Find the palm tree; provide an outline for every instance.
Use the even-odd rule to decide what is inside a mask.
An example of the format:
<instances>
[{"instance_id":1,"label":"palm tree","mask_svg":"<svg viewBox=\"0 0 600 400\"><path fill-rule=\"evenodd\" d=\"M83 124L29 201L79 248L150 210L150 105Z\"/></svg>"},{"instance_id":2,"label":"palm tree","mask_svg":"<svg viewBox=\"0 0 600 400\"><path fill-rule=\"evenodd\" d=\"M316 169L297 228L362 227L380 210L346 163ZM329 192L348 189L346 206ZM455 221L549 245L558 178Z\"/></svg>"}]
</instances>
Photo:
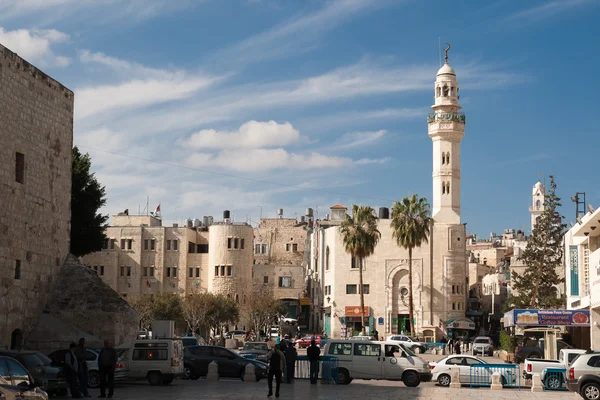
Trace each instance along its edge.
<instances>
[{"instance_id":1,"label":"palm tree","mask_svg":"<svg viewBox=\"0 0 600 400\"><path fill-rule=\"evenodd\" d=\"M419 247L423 243L427 243L433 221L430 215L430 206L425 198L418 198L417 193L410 197L406 197L401 201L393 203L391 226L393 230L392 236L396 239L398 246L408 249L409 255L409 307L410 329L411 335L414 335L414 315L413 290L412 252L415 247Z\"/></svg>"},{"instance_id":2,"label":"palm tree","mask_svg":"<svg viewBox=\"0 0 600 400\"><path fill-rule=\"evenodd\" d=\"M381 234L377 228L377 220L375 211L371 206L352 205L352 216L346 214L345 219L341 225L341 230L345 251L351 255L353 259L356 259L359 264L359 288L361 313L362 333L365 334L364 306L363 281L363 268L364 259L372 254L381 236Z\"/></svg>"}]
</instances>

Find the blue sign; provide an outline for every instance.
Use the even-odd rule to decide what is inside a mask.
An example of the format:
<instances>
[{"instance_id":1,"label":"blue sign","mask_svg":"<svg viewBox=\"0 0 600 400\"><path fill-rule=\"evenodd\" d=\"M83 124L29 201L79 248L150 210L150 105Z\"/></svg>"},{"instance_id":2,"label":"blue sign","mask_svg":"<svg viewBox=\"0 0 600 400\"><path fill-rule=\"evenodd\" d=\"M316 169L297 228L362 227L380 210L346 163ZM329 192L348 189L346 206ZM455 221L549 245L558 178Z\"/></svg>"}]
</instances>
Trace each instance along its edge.
<instances>
[{"instance_id":1,"label":"blue sign","mask_svg":"<svg viewBox=\"0 0 600 400\"><path fill-rule=\"evenodd\" d=\"M379 317L378 320L378 325L383 325L384 323L384 319L383 317Z\"/></svg>"},{"instance_id":2,"label":"blue sign","mask_svg":"<svg viewBox=\"0 0 600 400\"><path fill-rule=\"evenodd\" d=\"M517 326L590 326L590 310L535 310L515 309L504 314L504 327Z\"/></svg>"},{"instance_id":3,"label":"blue sign","mask_svg":"<svg viewBox=\"0 0 600 400\"><path fill-rule=\"evenodd\" d=\"M578 267L578 246L574 245L569 246L569 260L570 278L571 296L579 296L579 290Z\"/></svg>"}]
</instances>

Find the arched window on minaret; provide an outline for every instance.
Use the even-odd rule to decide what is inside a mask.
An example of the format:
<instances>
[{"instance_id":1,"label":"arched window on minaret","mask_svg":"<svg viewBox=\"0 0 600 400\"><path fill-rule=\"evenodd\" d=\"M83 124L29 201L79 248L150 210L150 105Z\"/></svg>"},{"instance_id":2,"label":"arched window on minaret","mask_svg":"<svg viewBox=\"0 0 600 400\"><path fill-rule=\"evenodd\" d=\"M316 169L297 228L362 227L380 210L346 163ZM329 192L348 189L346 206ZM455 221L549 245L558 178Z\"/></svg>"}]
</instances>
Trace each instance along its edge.
<instances>
[{"instance_id":1,"label":"arched window on minaret","mask_svg":"<svg viewBox=\"0 0 600 400\"><path fill-rule=\"evenodd\" d=\"M447 182L446 185L446 194L450 194L450 182Z\"/></svg>"},{"instance_id":2,"label":"arched window on minaret","mask_svg":"<svg viewBox=\"0 0 600 400\"><path fill-rule=\"evenodd\" d=\"M436 92L436 97L440 97L441 95L441 88L439 86L435 89L437 89Z\"/></svg>"},{"instance_id":3,"label":"arched window on minaret","mask_svg":"<svg viewBox=\"0 0 600 400\"><path fill-rule=\"evenodd\" d=\"M446 193L445 188L446 190L446 186L445 182L442 182L442 194L445 194Z\"/></svg>"},{"instance_id":4,"label":"arched window on minaret","mask_svg":"<svg viewBox=\"0 0 600 400\"><path fill-rule=\"evenodd\" d=\"M446 160L445 152L442 152L442 165L444 165Z\"/></svg>"},{"instance_id":5,"label":"arched window on minaret","mask_svg":"<svg viewBox=\"0 0 600 400\"><path fill-rule=\"evenodd\" d=\"M455 89L456 88L452 87L450 89L450 93L452 97L454 97Z\"/></svg>"},{"instance_id":6,"label":"arched window on minaret","mask_svg":"<svg viewBox=\"0 0 600 400\"><path fill-rule=\"evenodd\" d=\"M444 97L448 97L448 95L449 91L448 86L444 85L443 90L443 95Z\"/></svg>"},{"instance_id":7,"label":"arched window on minaret","mask_svg":"<svg viewBox=\"0 0 600 400\"><path fill-rule=\"evenodd\" d=\"M536 202L536 209L538 209L538 211L541 207L541 202L542 201L538 200Z\"/></svg>"},{"instance_id":8,"label":"arched window on minaret","mask_svg":"<svg viewBox=\"0 0 600 400\"><path fill-rule=\"evenodd\" d=\"M446 154L446 159L445 164L449 165L450 163L450 154L448 151Z\"/></svg>"}]
</instances>

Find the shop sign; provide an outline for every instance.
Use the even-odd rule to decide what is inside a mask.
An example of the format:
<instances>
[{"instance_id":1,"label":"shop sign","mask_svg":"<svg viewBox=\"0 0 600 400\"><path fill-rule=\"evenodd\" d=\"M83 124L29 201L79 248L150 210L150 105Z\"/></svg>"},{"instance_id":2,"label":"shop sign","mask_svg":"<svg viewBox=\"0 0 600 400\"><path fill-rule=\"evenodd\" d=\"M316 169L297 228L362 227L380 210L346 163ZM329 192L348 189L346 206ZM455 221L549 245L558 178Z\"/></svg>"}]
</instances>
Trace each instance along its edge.
<instances>
[{"instance_id":1,"label":"shop sign","mask_svg":"<svg viewBox=\"0 0 600 400\"><path fill-rule=\"evenodd\" d=\"M301 298L300 300L300 304L301 306L310 305L311 303L311 299L309 298Z\"/></svg>"},{"instance_id":2,"label":"shop sign","mask_svg":"<svg viewBox=\"0 0 600 400\"><path fill-rule=\"evenodd\" d=\"M366 316L370 316L369 307L365 306L361 315L361 309L360 306L346 306L345 309L345 316L348 317L358 316L360 317L362 315Z\"/></svg>"},{"instance_id":3,"label":"shop sign","mask_svg":"<svg viewBox=\"0 0 600 400\"><path fill-rule=\"evenodd\" d=\"M466 319L457 319L455 320L450 322L447 326L448 329L457 329L470 330L474 330L475 328L475 324L473 321Z\"/></svg>"},{"instance_id":4,"label":"shop sign","mask_svg":"<svg viewBox=\"0 0 600 400\"><path fill-rule=\"evenodd\" d=\"M530 326L534 325L545 326L589 326L590 322L590 314L589 310L531 310L515 309L505 314L505 326Z\"/></svg>"},{"instance_id":5,"label":"shop sign","mask_svg":"<svg viewBox=\"0 0 600 400\"><path fill-rule=\"evenodd\" d=\"M378 320L378 325L384 325L384 319L383 317L379 317Z\"/></svg>"}]
</instances>

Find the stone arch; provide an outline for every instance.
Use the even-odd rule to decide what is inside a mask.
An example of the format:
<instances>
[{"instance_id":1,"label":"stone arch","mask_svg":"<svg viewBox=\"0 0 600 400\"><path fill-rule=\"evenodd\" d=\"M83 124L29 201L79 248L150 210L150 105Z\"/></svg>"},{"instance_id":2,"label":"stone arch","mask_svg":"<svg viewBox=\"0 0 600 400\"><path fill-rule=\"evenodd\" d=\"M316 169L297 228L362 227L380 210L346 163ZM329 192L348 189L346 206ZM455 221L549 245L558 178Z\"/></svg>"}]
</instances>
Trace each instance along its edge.
<instances>
[{"instance_id":1,"label":"stone arch","mask_svg":"<svg viewBox=\"0 0 600 400\"><path fill-rule=\"evenodd\" d=\"M391 314L387 315L389 327L391 333L397 333L397 326L390 322L399 314L409 314L409 302L410 290L406 298L402 301L400 292L403 287L409 288L409 274L408 259L401 261L389 270L387 277L387 308ZM419 293L422 286L422 278L418 270L421 266L421 260L413 260L413 305L416 316L416 311L420 306L420 298Z\"/></svg>"},{"instance_id":2,"label":"stone arch","mask_svg":"<svg viewBox=\"0 0 600 400\"><path fill-rule=\"evenodd\" d=\"M19 329L15 329L11 334L11 344L10 348L11 350L15 350L22 349L23 345L23 334L21 330Z\"/></svg>"}]
</instances>

